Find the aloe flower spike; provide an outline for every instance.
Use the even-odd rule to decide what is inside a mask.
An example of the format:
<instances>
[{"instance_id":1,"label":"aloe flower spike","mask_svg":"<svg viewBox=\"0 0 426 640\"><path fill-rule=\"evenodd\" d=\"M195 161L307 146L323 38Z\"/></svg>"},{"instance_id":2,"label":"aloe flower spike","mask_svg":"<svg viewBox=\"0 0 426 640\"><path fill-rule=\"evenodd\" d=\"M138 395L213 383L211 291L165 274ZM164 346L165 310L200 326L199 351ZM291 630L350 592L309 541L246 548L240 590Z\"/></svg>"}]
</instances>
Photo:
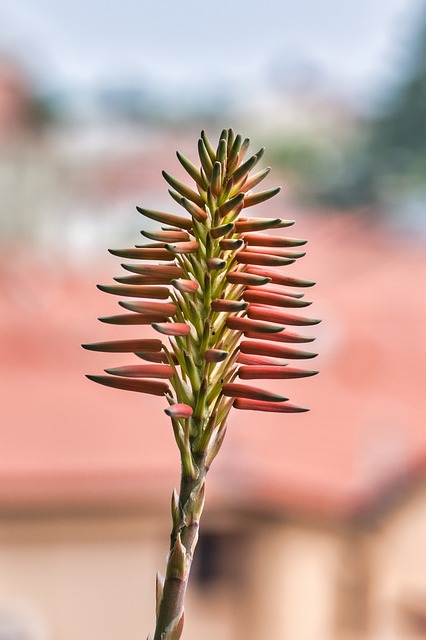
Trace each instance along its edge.
<instances>
[{"instance_id":1,"label":"aloe flower spike","mask_svg":"<svg viewBox=\"0 0 426 640\"><path fill-rule=\"evenodd\" d=\"M192 182L188 185L164 171L163 176L170 187L169 193L182 209L182 215L136 207L145 218L160 225L158 229L143 229L142 234L150 243L125 249L111 250L113 255L135 261L121 266L131 274L115 278L116 284L98 285L99 289L112 295L124 297L118 304L130 313L99 318L105 323L138 327L150 325L154 337L91 343L82 346L92 351L129 354L140 361L106 369L102 375L88 375L89 379L103 386L163 397L181 459L181 480L179 489L172 494L172 529L165 576L156 578L156 628L152 640L179 640L183 630L185 596L203 508L206 474L222 445L231 409L277 413L298 413L307 411L306 407L291 403L286 395L261 387L245 384L245 380L280 380L284 384L286 380L314 376L318 372L289 366L289 361L314 358L316 354L292 346L309 342L314 338L289 332L287 327L316 325L320 320L297 316L298 309L311 304L301 299L304 294L291 289L313 286L313 281L291 277L281 270L305 254L289 249L306 243L302 240L263 232L289 227L294 222L277 217L246 216L245 211L279 194L280 187L251 191L271 173L269 167L250 173L263 157L264 148L245 159L250 141L230 129L224 129L215 148L203 131L198 142L198 161L193 161L177 151L177 157ZM287 307L297 313L289 315Z\"/></svg>"}]
</instances>

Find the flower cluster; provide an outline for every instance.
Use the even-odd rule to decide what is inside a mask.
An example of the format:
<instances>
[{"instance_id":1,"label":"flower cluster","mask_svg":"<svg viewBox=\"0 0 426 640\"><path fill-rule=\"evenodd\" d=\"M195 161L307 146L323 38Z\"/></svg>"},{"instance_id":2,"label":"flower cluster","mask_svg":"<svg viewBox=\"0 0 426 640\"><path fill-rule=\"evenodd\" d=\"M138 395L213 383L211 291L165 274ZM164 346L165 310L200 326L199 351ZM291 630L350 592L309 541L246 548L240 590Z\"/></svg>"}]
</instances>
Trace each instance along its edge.
<instances>
[{"instance_id":1,"label":"flower cluster","mask_svg":"<svg viewBox=\"0 0 426 640\"><path fill-rule=\"evenodd\" d=\"M177 151L177 157L195 183L195 190L164 171L163 176L170 186L169 193L188 215L181 216L136 207L142 215L162 225L160 230L143 230L142 235L151 242L128 249L110 251L116 256L137 261L123 266L131 275L115 278L119 284L99 287L103 292L134 299L118 303L129 313L100 318L102 322L123 325L151 325L156 332L168 338L168 344L157 338L114 341L83 345L89 350L130 353L151 364L133 364L105 370L108 375L87 376L96 382L116 388L164 396L170 402L166 412L172 419L179 448L187 455L189 443L193 450L208 451L213 458L221 442L230 408L274 412L300 412L308 409L288 402L288 398L263 388L241 383L235 380L282 379L310 376L317 372L289 366L287 360L312 358L317 355L288 345L311 342L313 338L290 331L286 327L313 325L320 320L295 315L295 311L310 305L295 288L310 287L314 282L293 278L280 270L306 254L298 248L307 241L263 232L290 226L294 222L277 218L247 217L246 210L271 198L279 192L280 187L254 193L251 191L269 174L269 167L249 175L262 157L264 148L244 160L250 142L229 129L222 132L217 149L213 148L203 131L198 142L200 168Z\"/></svg>"}]
</instances>

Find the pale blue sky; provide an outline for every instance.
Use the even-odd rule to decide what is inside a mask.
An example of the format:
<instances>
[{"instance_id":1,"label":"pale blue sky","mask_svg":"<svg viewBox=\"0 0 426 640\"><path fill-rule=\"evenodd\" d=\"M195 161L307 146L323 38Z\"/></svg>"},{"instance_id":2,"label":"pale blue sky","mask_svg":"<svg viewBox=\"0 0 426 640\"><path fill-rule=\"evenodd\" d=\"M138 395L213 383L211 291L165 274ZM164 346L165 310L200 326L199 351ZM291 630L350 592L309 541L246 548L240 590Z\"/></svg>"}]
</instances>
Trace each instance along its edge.
<instances>
[{"instance_id":1,"label":"pale blue sky","mask_svg":"<svg viewBox=\"0 0 426 640\"><path fill-rule=\"evenodd\" d=\"M394 66L399 64L410 44L409 33L424 0L268 0L247 3L236 0L189 0L148 2L144 0L92 0L88 2L73 0L0 0L0 50L17 52L27 61L42 80L55 84L85 86L118 79L131 80L139 77L165 84L187 86L191 89L204 85L206 76L214 83L230 83L238 77L243 84L255 86L272 62L284 68L284 74L293 67L307 66L318 69L325 79L348 91L362 91L374 86L375 82L392 75Z\"/></svg>"}]
</instances>

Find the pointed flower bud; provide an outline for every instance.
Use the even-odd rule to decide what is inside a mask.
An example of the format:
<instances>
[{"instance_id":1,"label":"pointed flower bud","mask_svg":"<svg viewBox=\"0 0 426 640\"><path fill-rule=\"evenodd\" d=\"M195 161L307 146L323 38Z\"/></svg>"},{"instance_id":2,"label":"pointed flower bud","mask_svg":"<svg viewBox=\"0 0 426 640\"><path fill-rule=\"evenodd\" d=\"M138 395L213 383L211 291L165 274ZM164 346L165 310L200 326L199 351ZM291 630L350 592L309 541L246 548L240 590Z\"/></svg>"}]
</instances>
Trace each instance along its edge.
<instances>
[{"instance_id":1,"label":"pointed flower bud","mask_svg":"<svg viewBox=\"0 0 426 640\"><path fill-rule=\"evenodd\" d=\"M305 407L288 402L276 403L274 402L262 401L238 398L234 402L233 406L237 409L244 410L268 412L281 413L297 413L310 411Z\"/></svg>"},{"instance_id":2,"label":"pointed flower bud","mask_svg":"<svg viewBox=\"0 0 426 640\"><path fill-rule=\"evenodd\" d=\"M248 398L258 400L266 400L272 402L282 402L288 400L288 398L260 388L234 383L228 383L223 385L223 393L227 396L241 398Z\"/></svg>"},{"instance_id":3,"label":"pointed flower bud","mask_svg":"<svg viewBox=\"0 0 426 640\"><path fill-rule=\"evenodd\" d=\"M114 353L135 353L144 351L145 352L160 352L163 347L161 340L157 339L136 339L132 340L122 340L103 342L88 344L83 344L82 347L89 350L96 351Z\"/></svg>"},{"instance_id":4,"label":"pointed flower bud","mask_svg":"<svg viewBox=\"0 0 426 640\"><path fill-rule=\"evenodd\" d=\"M155 378L168 379L172 378L175 372L174 368L169 365L129 365L120 367L105 369L106 372L112 375L128 377L145 378Z\"/></svg>"},{"instance_id":5,"label":"pointed flower bud","mask_svg":"<svg viewBox=\"0 0 426 640\"><path fill-rule=\"evenodd\" d=\"M151 380L127 378L121 378L113 376L91 375L86 375L89 379L100 384L111 387L124 390L140 392L160 396L164 395L169 391L169 386L165 383L159 381Z\"/></svg>"},{"instance_id":6,"label":"pointed flower bud","mask_svg":"<svg viewBox=\"0 0 426 640\"><path fill-rule=\"evenodd\" d=\"M192 280L182 279L174 279L171 283L176 289L183 293L194 293L198 290L200 286L198 282Z\"/></svg>"},{"instance_id":7,"label":"pointed flower bud","mask_svg":"<svg viewBox=\"0 0 426 640\"><path fill-rule=\"evenodd\" d=\"M226 351L218 349L207 349L204 353L204 357L206 361L212 363L216 363L224 361L229 355L230 354Z\"/></svg>"},{"instance_id":8,"label":"pointed flower bud","mask_svg":"<svg viewBox=\"0 0 426 640\"><path fill-rule=\"evenodd\" d=\"M156 323L156 322L152 324L154 329L161 333L165 335L172 336L185 336L189 334L191 329L189 325L185 323Z\"/></svg>"},{"instance_id":9,"label":"pointed flower bud","mask_svg":"<svg viewBox=\"0 0 426 640\"><path fill-rule=\"evenodd\" d=\"M187 419L191 417L193 413L192 407L186 404L180 403L176 403L165 409L165 413L169 416L175 418L180 418Z\"/></svg>"}]
</instances>

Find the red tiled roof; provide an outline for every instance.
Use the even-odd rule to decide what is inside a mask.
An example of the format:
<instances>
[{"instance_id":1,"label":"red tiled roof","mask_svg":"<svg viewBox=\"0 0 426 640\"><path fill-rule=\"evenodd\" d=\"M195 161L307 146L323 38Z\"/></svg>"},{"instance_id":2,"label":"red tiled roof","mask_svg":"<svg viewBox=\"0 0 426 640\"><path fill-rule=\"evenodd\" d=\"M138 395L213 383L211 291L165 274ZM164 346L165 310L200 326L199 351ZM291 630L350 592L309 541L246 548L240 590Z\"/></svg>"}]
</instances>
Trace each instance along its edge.
<instances>
[{"instance_id":1,"label":"red tiled roof","mask_svg":"<svg viewBox=\"0 0 426 640\"><path fill-rule=\"evenodd\" d=\"M319 376L295 381L270 382L274 389L285 388L292 401L312 407L310 413L290 415L231 412L226 442L209 475L210 499L239 504L245 508L293 509L339 515L368 504L395 479L408 477L426 458L424 383L426 379L426 343L422 334L426 319L426 255L424 245L387 234L368 219L349 215L318 217L301 215L295 226L295 235L309 238L308 255L290 270L293 274L318 280L312 292L314 316L322 317L324 322L313 329L317 338ZM178 455L162 399L95 386L84 377L85 372L99 373L105 367L123 363L123 355L88 353L78 346L83 342L135 336L134 327L109 327L96 322L97 316L115 312L115 302L94 288L96 281L107 282L118 264L113 258L84 274L41 265L30 259L10 255L0 267L0 508L114 505L153 505L157 497L167 498L178 481Z\"/></svg>"}]
</instances>

